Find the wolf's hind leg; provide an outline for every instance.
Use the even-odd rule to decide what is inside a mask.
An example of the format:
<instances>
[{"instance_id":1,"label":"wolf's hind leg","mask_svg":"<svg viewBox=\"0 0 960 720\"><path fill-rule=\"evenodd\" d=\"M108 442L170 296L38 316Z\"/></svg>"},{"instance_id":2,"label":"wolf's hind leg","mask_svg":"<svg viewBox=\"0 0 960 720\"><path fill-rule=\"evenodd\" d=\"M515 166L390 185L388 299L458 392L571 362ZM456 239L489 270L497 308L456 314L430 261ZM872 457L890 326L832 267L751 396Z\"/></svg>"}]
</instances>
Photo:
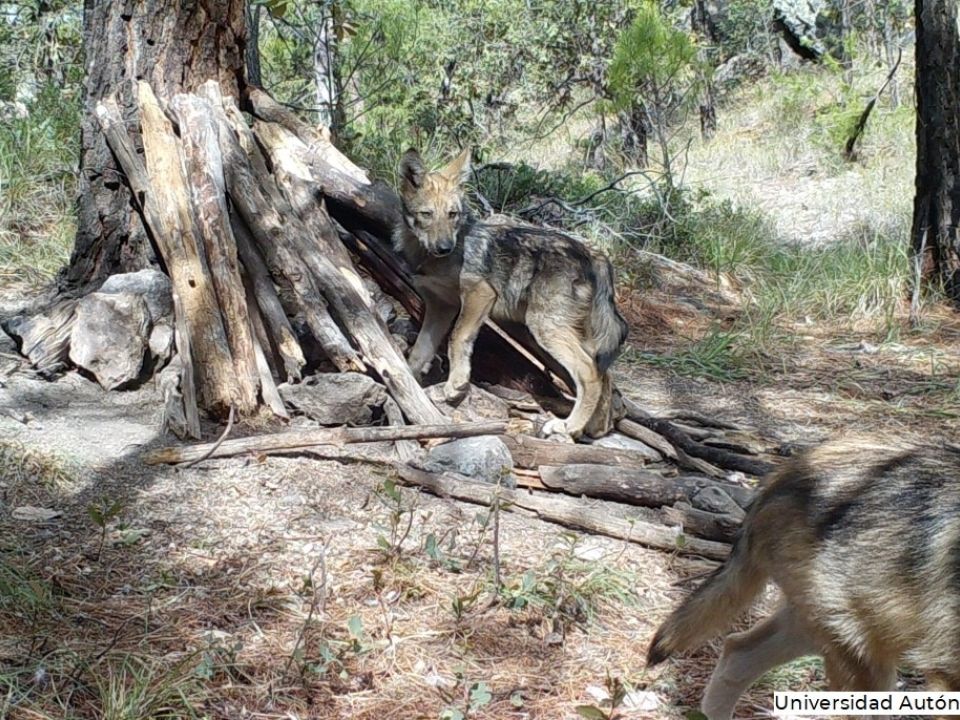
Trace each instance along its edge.
<instances>
[{"instance_id":1,"label":"wolf's hind leg","mask_svg":"<svg viewBox=\"0 0 960 720\"><path fill-rule=\"evenodd\" d=\"M724 720L731 718L738 699L753 683L770 669L806 654L816 654L818 650L810 632L800 621L794 608L787 603L775 613L744 633L731 634L726 638L721 656L708 684L701 705L702 712L711 720Z\"/></svg>"},{"instance_id":2,"label":"wolf's hind leg","mask_svg":"<svg viewBox=\"0 0 960 720\"><path fill-rule=\"evenodd\" d=\"M581 435L600 401L603 389L602 377L593 358L584 347L576 330L570 326L531 318L528 325L537 342L560 362L573 378L576 385L576 400L570 415L564 420L553 420L547 423L543 429L543 435L560 434L567 434L576 439Z\"/></svg>"},{"instance_id":3,"label":"wolf's hind leg","mask_svg":"<svg viewBox=\"0 0 960 720\"><path fill-rule=\"evenodd\" d=\"M483 279L461 278L461 309L449 341L450 373L444 389L444 399L452 403L460 402L466 394L469 387L472 351L476 338L483 323L488 316L497 296L495 290Z\"/></svg>"}]
</instances>

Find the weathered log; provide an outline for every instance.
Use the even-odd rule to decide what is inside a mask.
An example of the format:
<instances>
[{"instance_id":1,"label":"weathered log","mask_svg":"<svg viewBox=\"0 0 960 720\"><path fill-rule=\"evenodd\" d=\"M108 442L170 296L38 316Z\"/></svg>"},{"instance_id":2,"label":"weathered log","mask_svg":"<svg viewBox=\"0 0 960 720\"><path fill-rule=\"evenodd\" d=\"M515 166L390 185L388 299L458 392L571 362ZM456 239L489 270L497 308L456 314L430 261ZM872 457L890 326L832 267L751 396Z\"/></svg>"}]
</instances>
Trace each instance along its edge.
<instances>
[{"instance_id":1,"label":"weathered log","mask_svg":"<svg viewBox=\"0 0 960 720\"><path fill-rule=\"evenodd\" d=\"M297 217L286 217L286 229L257 186L268 179L262 178L260 183L244 183L243 189L231 195L262 249L267 245L290 245L301 262L313 275L338 319L348 331L359 347L365 361L382 379L409 419L421 423L441 423L444 417L429 400L393 343L386 326L373 312L361 283L351 265L337 266L309 240L318 236L308 234ZM340 241L332 224L324 213L318 213L312 223L313 229L319 233L321 247L335 247ZM245 128L234 128L240 133Z\"/></svg>"},{"instance_id":2,"label":"weathered log","mask_svg":"<svg viewBox=\"0 0 960 720\"><path fill-rule=\"evenodd\" d=\"M298 299L299 308L311 331L325 353L340 371L362 370L361 361L341 330L330 316L326 301L313 274L303 271L303 260L287 240L298 232L302 238L306 232L280 194L264 163L258 161L258 151L249 129L241 119L232 123L222 109L214 107L214 114L217 120L229 195L256 243L273 276L290 287ZM225 98L225 106L230 107L231 99Z\"/></svg>"},{"instance_id":3,"label":"weathered log","mask_svg":"<svg viewBox=\"0 0 960 720\"><path fill-rule=\"evenodd\" d=\"M283 372L277 374L281 379L288 382L301 380L301 371L306 362L301 347L291 326L262 257L255 246L249 231L241 218L234 216L232 222L237 247L248 282L248 290L252 298L247 305L256 306L262 315L263 337L260 342L265 353L271 349L279 358L283 367Z\"/></svg>"},{"instance_id":4,"label":"weathered log","mask_svg":"<svg viewBox=\"0 0 960 720\"><path fill-rule=\"evenodd\" d=\"M622 467L642 467L650 462L649 458L638 452L629 450L602 447L597 445L569 444L523 435L512 436L507 435L500 438L506 443L512 454L515 465L527 468L537 468L544 465L587 464Z\"/></svg>"},{"instance_id":5,"label":"weathered log","mask_svg":"<svg viewBox=\"0 0 960 720\"><path fill-rule=\"evenodd\" d=\"M96 106L97 119L113 154L124 171L124 175L146 224L155 236L161 235L165 239L156 241L165 248L176 231L175 224L169 216L161 212L157 198L151 194L150 178L125 129L118 106L111 97ZM181 365L179 376L179 391L182 396L184 419L183 432L198 439L201 434L198 410L196 383L192 359L191 332L186 319L185 304L179 294L177 284L172 284L172 293L175 312L175 333L177 350ZM172 409L168 402L168 410Z\"/></svg>"},{"instance_id":6,"label":"weathered log","mask_svg":"<svg viewBox=\"0 0 960 720\"><path fill-rule=\"evenodd\" d=\"M404 466L397 469L401 481L409 485L423 488L437 495L490 506L498 495L502 506L511 511L518 509L531 511L541 519L577 529L627 540L662 550L723 560L731 551L728 545L679 534L675 530L639 519L617 517L610 512L609 504L591 504L571 498L528 491L514 491L476 482L451 473L435 474Z\"/></svg>"},{"instance_id":7,"label":"weathered log","mask_svg":"<svg viewBox=\"0 0 960 720\"><path fill-rule=\"evenodd\" d=\"M567 464L558 466L540 466L541 481L547 488L573 495L584 496L650 507L673 505L679 501L690 502L702 490L709 487L719 489L742 508L747 507L753 496L753 491L730 483L720 483L705 477L690 475L667 478L654 472L632 467L615 467L591 464Z\"/></svg>"},{"instance_id":8,"label":"weathered log","mask_svg":"<svg viewBox=\"0 0 960 720\"><path fill-rule=\"evenodd\" d=\"M194 95L177 94L170 104L179 124L181 144L184 156L197 230L205 252L206 263L218 303L235 372L234 380L236 391L234 397L236 410L243 415L251 412L258 406L259 376L253 335L245 293L240 276L237 250L228 213L222 158L219 145L217 128L212 116L213 109L210 102Z\"/></svg>"},{"instance_id":9,"label":"weathered log","mask_svg":"<svg viewBox=\"0 0 960 720\"><path fill-rule=\"evenodd\" d=\"M678 502L672 507L662 507L661 514L665 523L680 525L685 532L704 539L727 543L732 543L735 539L741 525L740 520L732 515L712 513L694 508L686 503Z\"/></svg>"},{"instance_id":10,"label":"weathered log","mask_svg":"<svg viewBox=\"0 0 960 720\"><path fill-rule=\"evenodd\" d=\"M254 338L254 348L257 371L259 375L261 394L264 402L276 416L285 419L289 419L289 415L286 410L275 381L273 369L267 355L271 348L267 330L257 304L252 283L247 273L243 271L242 276L247 299L247 304L250 309L250 320Z\"/></svg>"},{"instance_id":11,"label":"weathered log","mask_svg":"<svg viewBox=\"0 0 960 720\"><path fill-rule=\"evenodd\" d=\"M249 453L269 454L273 451L305 449L319 445L339 445L355 443L434 438L454 438L503 433L507 428L507 422L488 422L484 423L391 426L381 427L344 427L282 432L227 440L220 444L209 457L226 457ZM174 464L197 459L211 450L213 442L187 446L173 446L147 451L142 458L143 462L150 465L161 464Z\"/></svg>"},{"instance_id":12,"label":"weathered log","mask_svg":"<svg viewBox=\"0 0 960 720\"><path fill-rule=\"evenodd\" d=\"M673 445L677 450L692 458L696 458L729 470L733 470L759 476L769 473L775 467L770 463L749 458L715 447L711 447L695 441L669 421L654 417L639 407L636 403L625 398L624 400L630 420L641 425L663 437Z\"/></svg>"},{"instance_id":13,"label":"weathered log","mask_svg":"<svg viewBox=\"0 0 960 720\"><path fill-rule=\"evenodd\" d=\"M225 416L230 407L240 402L233 363L219 306L207 267L204 250L196 226L178 141L168 120L148 83L141 81L137 83L144 150L149 185L144 188L148 202L156 201L152 216L162 224L151 228L153 237L162 255L174 289L175 313L184 317L191 347L197 390L201 404L205 409Z\"/></svg>"}]
</instances>

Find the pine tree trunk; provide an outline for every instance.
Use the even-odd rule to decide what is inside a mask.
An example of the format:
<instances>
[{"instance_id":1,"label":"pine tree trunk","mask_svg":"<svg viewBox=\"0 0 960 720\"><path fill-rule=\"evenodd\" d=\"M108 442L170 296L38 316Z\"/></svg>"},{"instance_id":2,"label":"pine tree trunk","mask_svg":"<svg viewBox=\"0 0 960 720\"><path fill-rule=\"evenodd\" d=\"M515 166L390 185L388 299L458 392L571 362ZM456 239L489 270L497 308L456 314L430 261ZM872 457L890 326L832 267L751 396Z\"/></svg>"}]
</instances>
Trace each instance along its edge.
<instances>
[{"instance_id":1,"label":"pine tree trunk","mask_svg":"<svg viewBox=\"0 0 960 720\"><path fill-rule=\"evenodd\" d=\"M912 242L920 279L927 284L942 284L950 297L960 303L960 162L960 74L960 29L957 0L916 0L916 39L917 167Z\"/></svg>"},{"instance_id":2,"label":"pine tree trunk","mask_svg":"<svg viewBox=\"0 0 960 720\"><path fill-rule=\"evenodd\" d=\"M239 96L244 80L245 0L210 0L204 4L166 0L139 0L133 3L84 1L84 45L87 69L81 139L81 165L78 206L78 231L70 263L60 278L63 291L82 292L98 287L109 274L138 270L159 263L139 217L132 209L128 188L119 178L119 171L96 120L96 104L115 92L129 133L135 138L139 150L141 145L134 110L135 81L146 80L160 97L171 98L178 92L196 90L205 80L218 79L225 94Z\"/></svg>"}]
</instances>

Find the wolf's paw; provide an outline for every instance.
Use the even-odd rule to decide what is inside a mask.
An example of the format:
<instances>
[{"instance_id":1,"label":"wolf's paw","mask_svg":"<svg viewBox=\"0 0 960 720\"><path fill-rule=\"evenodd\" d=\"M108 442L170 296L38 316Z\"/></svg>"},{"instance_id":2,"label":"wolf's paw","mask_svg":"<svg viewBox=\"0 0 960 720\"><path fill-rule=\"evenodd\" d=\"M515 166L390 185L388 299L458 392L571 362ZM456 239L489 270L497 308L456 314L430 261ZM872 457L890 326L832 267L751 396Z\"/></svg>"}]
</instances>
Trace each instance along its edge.
<instances>
[{"instance_id":1,"label":"wolf's paw","mask_svg":"<svg viewBox=\"0 0 960 720\"><path fill-rule=\"evenodd\" d=\"M462 385L458 385L449 381L444 384L443 393L443 397L446 402L452 405L459 404L466 396L470 387L468 382Z\"/></svg>"},{"instance_id":2,"label":"wolf's paw","mask_svg":"<svg viewBox=\"0 0 960 720\"><path fill-rule=\"evenodd\" d=\"M565 421L557 418L554 418L545 423L540 433L542 437L558 442L566 442L573 443L574 439L567 429Z\"/></svg>"}]
</instances>

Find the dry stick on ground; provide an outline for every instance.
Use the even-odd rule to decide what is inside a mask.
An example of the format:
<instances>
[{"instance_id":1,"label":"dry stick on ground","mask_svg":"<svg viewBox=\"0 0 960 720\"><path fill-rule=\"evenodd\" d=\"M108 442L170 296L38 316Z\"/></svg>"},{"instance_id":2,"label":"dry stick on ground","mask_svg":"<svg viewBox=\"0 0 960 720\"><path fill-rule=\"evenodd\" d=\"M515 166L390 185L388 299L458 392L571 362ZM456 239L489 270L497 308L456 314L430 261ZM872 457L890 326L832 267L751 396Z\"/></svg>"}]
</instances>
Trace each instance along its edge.
<instances>
[{"instance_id":1,"label":"dry stick on ground","mask_svg":"<svg viewBox=\"0 0 960 720\"><path fill-rule=\"evenodd\" d=\"M612 516L606 507L592 507L580 500L559 496L499 489L500 501L505 509L512 510L516 508L533 512L541 519L577 529L627 540L658 549L717 559L725 559L731 550L728 545L681 535L666 527L641 520L629 520ZM435 474L404 466L396 468L400 478L405 484L423 488L439 496L490 506L494 501L495 488L452 473Z\"/></svg>"},{"instance_id":2,"label":"dry stick on ground","mask_svg":"<svg viewBox=\"0 0 960 720\"><path fill-rule=\"evenodd\" d=\"M268 454L273 451L288 451L308 448L318 445L328 445L339 446L343 444L433 438L458 438L505 433L508 423L501 421L488 422L457 424L393 426L381 427L342 427L274 433L224 441L218 448L214 448L209 457L226 457L249 453L259 453ZM173 446L148 451L142 458L146 464L174 464L203 457L215 444L206 443L189 446Z\"/></svg>"},{"instance_id":3,"label":"dry stick on ground","mask_svg":"<svg viewBox=\"0 0 960 720\"><path fill-rule=\"evenodd\" d=\"M171 217L160 211L157 198L152 195L150 179L127 133L115 98L109 98L97 105L95 112L108 144L125 174L127 182L144 218L145 223L150 230L162 252L174 254L168 246L176 236L177 230ZM186 320L184 300L179 294L177 284L172 290L176 322L175 329L177 350L181 365L180 382L186 424L185 431L194 438L199 438L201 433L193 368L191 335Z\"/></svg>"},{"instance_id":4,"label":"dry stick on ground","mask_svg":"<svg viewBox=\"0 0 960 720\"><path fill-rule=\"evenodd\" d=\"M179 468L184 469L189 468L211 457L227 438L233 427L235 416L235 409L231 407L229 413L227 424L223 432L217 440L211 445L209 450L205 454L198 458L182 464Z\"/></svg>"},{"instance_id":5,"label":"dry stick on ground","mask_svg":"<svg viewBox=\"0 0 960 720\"><path fill-rule=\"evenodd\" d=\"M501 438L511 451L515 465L525 468L537 468L543 465L561 465L571 463L627 467L643 467L652 461L656 461L656 457L649 457L638 451L592 445L559 443L549 440L523 435L506 435Z\"/></svg>"}]
</instances>

